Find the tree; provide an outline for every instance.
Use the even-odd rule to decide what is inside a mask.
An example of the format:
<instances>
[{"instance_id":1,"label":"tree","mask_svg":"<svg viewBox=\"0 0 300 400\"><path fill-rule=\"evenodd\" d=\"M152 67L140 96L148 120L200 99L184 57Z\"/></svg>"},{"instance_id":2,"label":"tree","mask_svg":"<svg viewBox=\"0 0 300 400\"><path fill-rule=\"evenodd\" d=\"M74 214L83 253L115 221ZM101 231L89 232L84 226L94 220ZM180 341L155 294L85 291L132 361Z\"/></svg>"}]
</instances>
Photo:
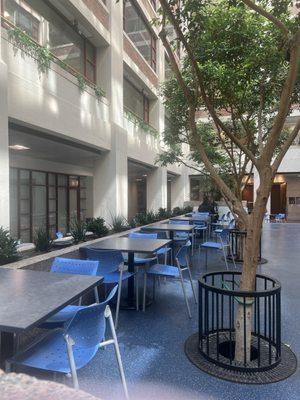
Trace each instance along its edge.
<instances>
[{"instance_id":1,"label":"tree","mask_svg":"<svg viewBox=\"0 0 300 400\"><path fill-rule=\"evenodd\" d=\"M181 162L195 169L202 165L217 185L231 209L247 232L244 251L244 260L239 290L248 291L254 290L260 237L267 202L275 175L284 156L298 134L300 127L300 117L292 130L284 131L284 125L293 105L299 104L300 18L289 13L290 0L182 0L178 8L178 0L160 0L160 36L168 56L173 75L163 88L171 123L164 136L166 150L161 157L162 162ZM244 356L244 321L246 327L246 358L250 360L252 307L249 302L244 320L243 306L238 306L235 328L236 334L235 359L242 362ZM240 193L245 172L257 169L260 180L252 212L249 216L243 208ZM168 39L165 27L172 25L185 55L180 65ZM199 122L199 114L201 110L206 112L213 129ZM219 172L224 171L235 179L232 187ZM184 149L187 145L190 150L186 157Z\"/></svg>"}]
</instances>

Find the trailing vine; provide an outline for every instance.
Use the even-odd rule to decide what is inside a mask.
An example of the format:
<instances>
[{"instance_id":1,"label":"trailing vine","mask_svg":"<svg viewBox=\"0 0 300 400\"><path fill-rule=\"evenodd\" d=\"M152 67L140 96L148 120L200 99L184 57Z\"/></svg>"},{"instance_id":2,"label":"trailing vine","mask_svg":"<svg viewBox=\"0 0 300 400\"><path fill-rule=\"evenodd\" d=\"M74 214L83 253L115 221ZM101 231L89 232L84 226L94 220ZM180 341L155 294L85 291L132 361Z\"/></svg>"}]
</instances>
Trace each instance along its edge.
<instances>
[{"instance_id":1,"label":"trailing vine","mask_svg":"<svg viewBox=\"0 0 300 400\"><path fill-rule=\"evenodd\" d=\"M125 117L135 125L142 129L143 131L152 135L155 137L158 137L158 131L150 125L144 121L128 109L125 109L124 111Z\"/></svg>"},{"instance_id":2,"label":"trailing vine","mask_svg":"<svg viewBox=\"0 0 300 400\"><path fill-rule=\"evenodd\" d=\"M88 80L80 73L76 71L63 61L55 57L50 51L47 47L42 46L37 43L28 35L18 27L11 27L8 31L8 37L9 41L13 44L15 55L19 50L22 52L27 54L32 57L35 61L37 65L39 72L47 74L50 68L52 62L58 65L63 69L70 73L77 78L78 86L79 90L81 93L86 90L87 87L90 87L94 92L95 97L99 100L105 96L105 92L100 88L96 85Z\"/></svg>"}]
</instances>

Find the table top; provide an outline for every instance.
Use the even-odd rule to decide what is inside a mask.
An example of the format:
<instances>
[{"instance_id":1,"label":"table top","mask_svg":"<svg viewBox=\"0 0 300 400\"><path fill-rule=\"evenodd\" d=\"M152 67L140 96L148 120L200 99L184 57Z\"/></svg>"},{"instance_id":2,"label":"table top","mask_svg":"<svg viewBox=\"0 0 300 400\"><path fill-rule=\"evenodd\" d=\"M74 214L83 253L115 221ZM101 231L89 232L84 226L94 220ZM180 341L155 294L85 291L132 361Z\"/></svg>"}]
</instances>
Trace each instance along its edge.
<instances>
[{"instance_id":1,"label":"table top","mask_svg":"<svg viewBox=\"0 0 300 400\"><path fill-rule=\"evenodd\" d=\"M21 332L25 330L33 328L67 305L71 303L94 287L100 284L103 279L102 277L75 275L46 272L27 270L13 270L0 268L0 331L11 332Z\"/></svg>"},{"instance_id":2,"label":"table top","mask_svg":"<svg viewBox=\"0 0 300 400\"><path fill-rule=\"evenodd\" d=\"M169 219L171 220L186 221L190 222L197 221L207 222L207 218L205 217L201 217L201 216L199 217L173 217Z\"/></svg>"},{"instance_id":3,"label":"table top","mask_svg":"<svg viewBox=\"0 0 300 400\"><path fill-rule=\"evenodd\" d=\"M143 230L149 230L172 231L178 231L189 232L193 230L195 226L187 224L188 225L178 224L154 224L152 225L148 225L143 227Z\"/></svg>"},{"instance_id":4,"label":"table top","mask_svg":"<svg viewBox=\"0 0 300 400\"><path fill-rule=\"evenodd\" d=\"M104 240L89 247L105 250L119 250L125 252L152 253L167 245L171 243L171 240L159 239L137 238L120 237L112 238Z\"/></svg>"}]
</instances>

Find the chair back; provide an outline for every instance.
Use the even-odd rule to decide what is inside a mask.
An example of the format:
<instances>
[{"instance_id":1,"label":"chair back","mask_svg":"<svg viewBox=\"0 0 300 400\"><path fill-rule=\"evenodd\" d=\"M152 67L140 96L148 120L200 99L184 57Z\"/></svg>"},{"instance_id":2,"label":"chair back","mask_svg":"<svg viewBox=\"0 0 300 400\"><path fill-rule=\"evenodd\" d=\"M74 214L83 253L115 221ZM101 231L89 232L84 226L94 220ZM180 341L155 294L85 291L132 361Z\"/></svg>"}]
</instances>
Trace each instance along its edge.
<instances>
[{"instance_id":1,"label":"chair back","mask_svg":"<svg viewBox=\"0 0 300 400\"><path fill-rule=\"evenodd\" d=\"M64 258L56 257L54 260L50 271L56 273L74 274L83 275L90 275L95 276L97 273L99 263L96 261L85 260L75 259Z\"/></svg>"},{"instance_id":2,"label":"chair back","mask_svg":"<svg viewBox=\"0 0 300 400\"><path fill-rule=\"evenodd\" d=\"M180 220L171 220L170 218L169 223L171 224L184 225L188 225L189 223L188 221Z\"/></svg>"},{"instance_id":3,"label":"chair back","mask_svg":"<svg viewBox=\"0 0 300 400\"><path fill-rule=\"evenodd\" d=\"M228 224L228 229L234 229L235 227L235 219L231 219L229 225Z\"/></svg>"},{"instance_id":4,"label":"chair back","mask_svg":"<svg viewBox=\"0 0 300 400\"><path fill-rule=\"evenodd\" d=\"M224 221L226 216L224 215L226 214L223 214L220 219L220 221Z\"/></svg>"},{"instance_id":5,"label":"chair back","mask_svg":"<svg viewBox=\"0 0 300 400\"><path fill-rule=\"evenodd\" d=\"M223 229L220 233L219 235L222 246L228 246L230 244L229 240L229 236L230 230L228 229Z\"/></svg>"},{"instance_id":6,"label":"chair back","mask_svg":"<svg viewBox=\"0 0 300 400\"><path fill-rule=\"evenodd\" d=\"M144 239L157 239L157 233L148 233L136 232L132 232L128 234L128 238L132 238L137 239L135 238Z\"/></svg>"},{"instance_id":7,"label":"chair back","mask_svg":"<svg viewBox=\"0 0 300 400\"><path fill-rule=\"evenodd\" d=\"M159 231L161 232L157 232L157 238L160 239L167 239L169 238L168 235L167 231Z\"/></svg>"},{"instance_id":8,"label":"chair back","mask_svg":"<svg viewBox=\"0 0 300 400\"><path fill-rule=\"evenodd\" d=\"M75 346L83 348L90 348L97 347L103 340L105 336L106 323L105 314L105 309L107 305L112 299L115 295L117 291L118 285L116 285L112 290L104 302L97 304L93 304L89 306L83 308L76 313L65 329L65 333L70 335L75 342Z\"/></svg>"},{"instance_id":9,"label":"chair back","mask_svg":"<svg viewBox=\"0 0 300 400\"><path fill-rule=\"evenodd\" d=\"M56 238L59 239L63 238L64 236L65 235L61 232L60 231L56 232Z\"/></svg>"},{"instance_id":10,"label":"chair back","mask_svg":"<svg viewBox=\"0 0 300 400\"><path fill-rule=\"evenodd\" d=\"M191 243L190 241L186 241L188 242L180 248L177 253L175 257L181 267L186 267L188 262L187 258L188 254L188 251L191 245Z\"/></svg>"},{"instance_id":11,"label":"chair back","mask_svg":"<svg viewBox=\"0 0 300 400\"><path fill-rule=\"evenodd\" d=\"M98 270L96 275L100 275L114 272L119 270L119 266L124 263L124 259L121 251L117 250L104 250L95 248L91 248L87 247L85 253L87 259L91 260L95 260L99 262Z\"/></svg>"}]
</instances>

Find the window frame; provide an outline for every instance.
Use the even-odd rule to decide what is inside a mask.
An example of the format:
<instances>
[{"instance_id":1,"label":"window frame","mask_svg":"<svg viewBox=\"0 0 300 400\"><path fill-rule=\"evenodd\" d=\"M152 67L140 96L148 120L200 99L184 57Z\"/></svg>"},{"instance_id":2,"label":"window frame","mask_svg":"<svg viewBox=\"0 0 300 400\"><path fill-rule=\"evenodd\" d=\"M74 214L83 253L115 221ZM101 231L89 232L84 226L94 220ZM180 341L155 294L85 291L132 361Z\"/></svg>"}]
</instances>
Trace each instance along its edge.
<instances>
[{"instance_id":1,"label":"window frame","mask_svg":"<svg viewBox=\"0 0 300 400\"><path fill-rule=\"evenodd\" d=\"M149 23L137 5L133 0L123 0L123 30L126 34L128 37L128 33L126 31L126 15L125 11L126 7L126 2L129 2L134 9L145 25L145 27L150 35L150 62L147 60L139 50L133 41L129 38L139 53L151 68L156 72L157 60L157 48L156 50L157 42L157 38L153 31L149 25Z\"/></svg>"},{"instance_id":2,"label":"window frame","mask_svg":"<svg viewBox=\"0 0 300 400\"><path fill-rule=\"evenodd\" d=\"M143 107L143 117L141 117L134 111L129 107L124 104L124 106L128 109L139 118L148 124L149 124L150 114L150 99L145 95L144 90L139 90L129 79L124 76L123 79L125 81L137 92L142 95Z\"/></svg>"},{"instance_id":3,"label":"window frame","mask_svg":"<svg viewBox=\"0 0 300 400\"><path fill-rule=\"evenodd\" d=\"M84 65L83 76L90 81L96 85L97 79L97 56L96 58L97 49L90 40L89 40L81 33L75 27L67 18L49 2L47 0L43 0L45 4L55 12L63 21L65 23L83 40L83 63ZM93 69L93 74L94 78L92 81L87 75L87 65L91 65ZM91 60L87 57L87 53L86 48L88 44L93 50L93 60ZM37 40L33 37L29 35L32 39L34 41L41 46L44 46L40 39L40 24L38 27L39 39ZM0 12L2 17L4 18L4 0L0 0ZM2 27L6 28L5 20L2 20ZM77 70L72 66L70 65L72 69L81 74L81 72ZM30 12L24 8L27 13ZM33 8L29 4L28 7ZM26 0L24 0L24 3L26 3ZM20 7L23 7L17 3ZM36 18L33 14L31 15ZM69 65L68 62L65 64ZM14 25L14 23L11 24Z\"/></svg>"},{"instance_id":4,"label":"window frame","mask_svg":"<svg viewBox=\"0 0 300 400\"><path fill-rule=\"evenodd\" d=\"M81 201L85 199L85 198L81 196L81 189L86 190L87 187L81 185L81 178L86 177L82 175L75 175L39 170L33 170L25 168L10 167L10 170L16 170L17 174L16 184L17 202L17 231L18 239L21 239L21 231L29 231L29 239L32 243L34 237L33 226L33 187L41 186L46 188L46 229L49 234L50 232L50 227L54 226L52 223L50 226L50 214L55 214L55 230L58 231L58 189L62 187L66 189L66 215L67 219L66 224L66 231L70 230L70 204L69 200L70 196L70 190L77 190L77 218L81 218L81 211L87 209L81 209ZM29 174L28 184L23 184L24 186L28 186L29 190L29 194L28 198L29 204L29 213L21 213L21 183L20 179L21 171L27 171ZM34 172L44 173L46 175L45 184L39 184L33 183L32 176ZM25 215L29 216L29 226L25 228L21 229L21 216ZM70 183L70 178L75 176L78 180L78 186L75 188L71 188ZM66 185L61 185L58 181L59 176L66 176ZM55 198L49 198L49 188L53 188L55 192ZM50 200L55 200L55 211L50 211ZM49 179L49 174L54 175L54 183L50 184Z\"/></svg>"}]
</instances>

